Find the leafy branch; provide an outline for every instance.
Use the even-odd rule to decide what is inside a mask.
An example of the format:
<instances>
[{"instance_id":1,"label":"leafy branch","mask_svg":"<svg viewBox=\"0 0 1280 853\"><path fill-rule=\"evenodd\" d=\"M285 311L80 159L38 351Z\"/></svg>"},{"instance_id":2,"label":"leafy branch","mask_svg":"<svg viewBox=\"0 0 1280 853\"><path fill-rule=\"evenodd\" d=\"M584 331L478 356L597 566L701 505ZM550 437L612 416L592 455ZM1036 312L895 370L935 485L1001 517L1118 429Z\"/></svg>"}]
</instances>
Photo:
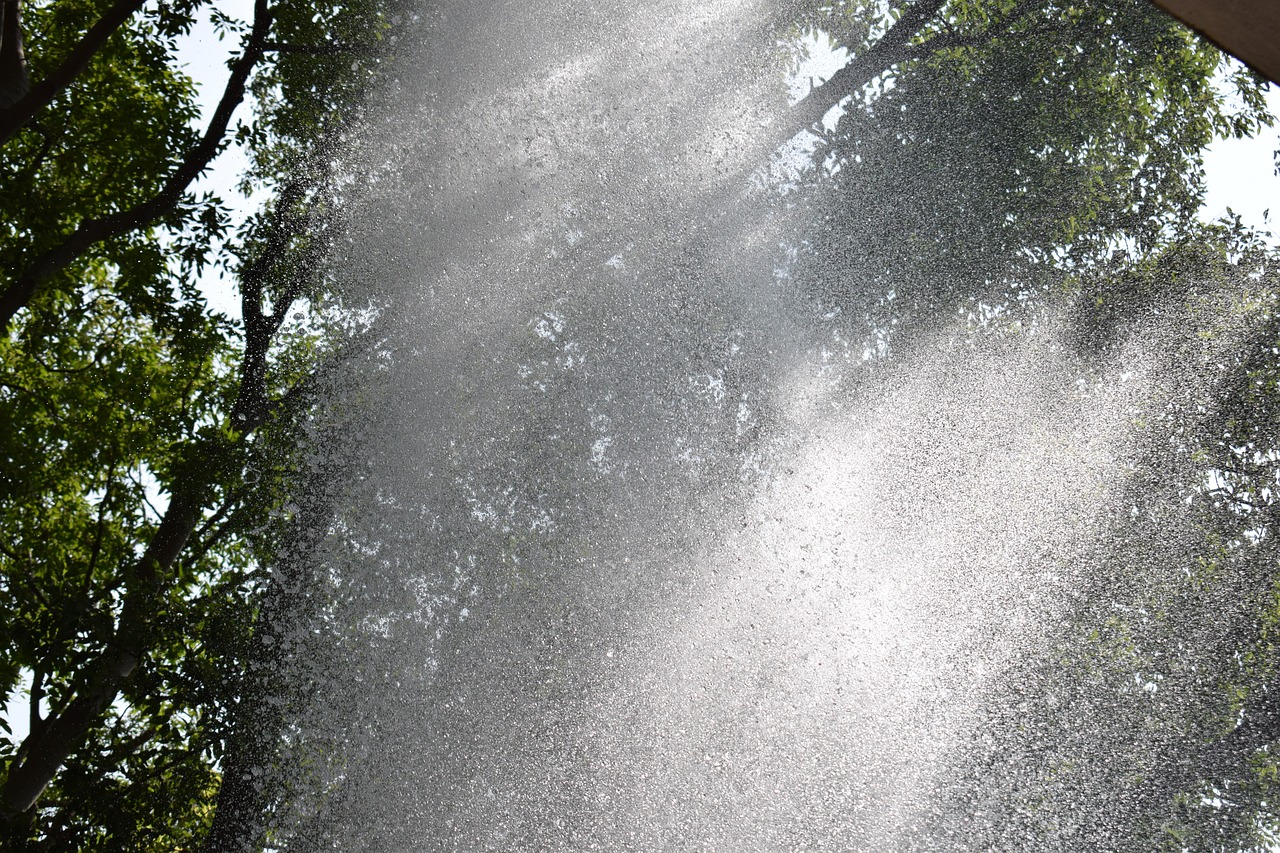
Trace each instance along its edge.
<instances>
[{"instance_id":1,"label":"leafy branch","mask_svg":"<svg viewBox=\"0 0 1280 853\"><path fill-rule=\"evenodd\" d=\"M266 0L256 0L253 24L241 54L231 66L231 73L219 102L202 137L187 153L160 190L146 201L101 218L84 220L64 241L36 257L0 295L0 331L7 329L18 311L27 305L51 278L74 263L95 245L154 224L180 202L189 185L203 172L224 147L231 117L246 95L248 81L254 69L264 56L264 49L275 15L275 8Z\"/></svg>"}]
</instances>

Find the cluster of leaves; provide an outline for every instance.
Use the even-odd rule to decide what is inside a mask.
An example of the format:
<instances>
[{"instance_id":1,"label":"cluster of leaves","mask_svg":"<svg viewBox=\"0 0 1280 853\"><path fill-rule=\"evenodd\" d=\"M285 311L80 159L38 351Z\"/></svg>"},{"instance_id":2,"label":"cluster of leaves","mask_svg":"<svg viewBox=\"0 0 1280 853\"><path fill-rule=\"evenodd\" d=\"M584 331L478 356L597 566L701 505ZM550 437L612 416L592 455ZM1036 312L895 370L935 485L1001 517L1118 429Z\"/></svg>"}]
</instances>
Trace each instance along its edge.
<instances>
[{"instance_id":1,"label":"cluster of leaves","mask_svg":"<svg viewBox=\"0 0 1280 853\"><path fill-rule=\"evenodd\" d=\"M0 168L5 177L0 192L6 232L0 248L5 269L15 274L87 221L127 209L158 193L172 168L199 138L194 123L199 117L195 85L174 60L180 38L194 23L192 3L159 8L135 21L129 29L108 40L68 89L63 90L36 119L0 148ZM113 267L114 288L132 311L156 320L171 304L168 247L142 229L120 236L69 264L43 298L56 301L61 294L79 293L92 265ZM24 18L31 78L39 81L54 71L109 4L99 3L29 3ZM225 212L209 198L197 208L195 198L187 198L156 224L175 232L196 228L181 261L188 266L203 262L202 251L226 232Z\"/></svg>"},{"instance_id":2,"label":"cluster of leaves","mask_svg":"<svg viewBox=\"0 0 1280 853\"><path fill-rule=\"evenodd\" d=\"M218 362L227 345L223 321L212 317L163 329L138 318L107 289L87 289L82 301L59 312L55 329L46 314L25 327L26 339L0 341L4 415L24 428L4 435L2 518L10 537L2 555L8 592L3 613L5 691L12 692L24 672L30 679L31 708L27 729L38 730L48 709L64 708L74 690L76 674L112 639L124 584L140 547L154 536L159 522L160 486L180 478L190 446L208 441L217 428L218 412L232 385L226 365ZM198 706L201 688L180 672L195 658L217 655L219 631L209 652L206 635L220 613L236 613L248 563L242 546L226 539L227 525L213 523L178 567L168 593L170 606L156 616L186 626L169 640L180 645L157 655L123 697L137 712L118 711L122 722L141 731L168 725L173 713ZM137 741L102 728L83 751L81 796L58 792L67 813L84 821L84 779L101 777L154 748L172 750L176 745L159 731ZM212 483L220 503L233 483ZM120 811L104 799L104 815ZM221 589L203 589L214 576ZM16 745L5 743L9 759Z\"/></svg>"},{"instance_id":3,"label":"cluster of leaves","mask_svg":"<svg viewBox=\"0 0 1280 853\"><path fill-rule=\"evenodd\" d=\"M1063 268L1095 265L1117 251L1139 258L1175 238L1183 223L1193 221L1202 193L1201 152L1215 136L1252 132L1269 121L1262 99L1265 84L1242 71L1235 74L1238 104L1215 88L1214 75L1222 55L1172 19L1138 2L1103 3L951 3L903 52L912 58L877 80L818 141L811 193L821 226L809 235L803 276L819 299L859 316L878 295L895 290L897 322L948 316L956 300L974 295L998 298L1010 288L1035 289ZM868 28L861 17L847 29L842 9L828 32L864 35ZM839 42L856 55L866 46Z\"/></svg>"}]
</instances>

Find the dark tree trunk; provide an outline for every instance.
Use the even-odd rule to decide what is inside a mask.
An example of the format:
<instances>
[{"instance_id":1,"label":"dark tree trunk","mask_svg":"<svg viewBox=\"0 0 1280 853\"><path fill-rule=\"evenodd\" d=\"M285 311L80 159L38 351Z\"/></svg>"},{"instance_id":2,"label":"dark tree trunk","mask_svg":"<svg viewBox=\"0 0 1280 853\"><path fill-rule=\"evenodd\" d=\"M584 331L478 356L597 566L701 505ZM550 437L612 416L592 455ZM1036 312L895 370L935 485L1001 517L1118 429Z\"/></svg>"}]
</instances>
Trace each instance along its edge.
<instances>
[{"instance_id":1,"label":"dark tree trunk","mask_svg":"<svg viewBox=\"0 0 1280 853\"><path fill-rule=\"evenodd\" d=\"M30 89L30 83L24 49L19 0L3 0L3 8L0 12L0 109L6 109L12 106L25 96Z\"/></svg>"}]
</instances>

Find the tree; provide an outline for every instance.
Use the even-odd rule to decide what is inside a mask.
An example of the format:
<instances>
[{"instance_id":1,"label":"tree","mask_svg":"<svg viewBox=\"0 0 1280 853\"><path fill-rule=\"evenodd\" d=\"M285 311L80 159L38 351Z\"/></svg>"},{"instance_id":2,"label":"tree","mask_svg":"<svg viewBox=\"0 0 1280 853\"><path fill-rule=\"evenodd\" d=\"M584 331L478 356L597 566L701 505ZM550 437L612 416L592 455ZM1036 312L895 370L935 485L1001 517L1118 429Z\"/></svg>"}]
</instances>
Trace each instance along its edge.
<instances>
[{"instance_id":1,"label":"tree","mask_svg":"<svg viewBox=\"0 0 1280 853\"><path fill-rule=\"evenodd\" d=\"M1039 648L1026 651L989 701L976 736L939 786L945 794L931 823L912 839L923 850L931 838L964 836L977 847L1000 847L1011 837L1031 846L1238 850L1264 849L1275 834L1274 750L1280 735L1275 708L1275 567L1272 483L1276 418L1271 387L1277 371L1276 249L1237 223L1191 226L1187 237L1138 260L1116 259L1070 281L1073 337L1086 360L1085 382L1097 382L1135 340L1157 340L1149 352L1165 380L1132 410L1137 445L1125 459L1128 474L1091 510L1097 529L1094 539L1068 555L1044 552L1039 559L1064 578L1044 607L1055 611Z\"/></svg>"},{"instance_id":2,"label":"tree","mask_svg":"<svg viewBox=\"0 0 1280 853\"><path fill-rule=\"evenodd\" d=\"M1237 66L1233 72L1243 111L1225 111L1212 77L1220 61L1213 50L1141 4L1009 4L953 5L933 32L946 47L892 75L892 83L849 109L834 130L821 135L809 192L823 226L805 235L796 274L821 305L844 316L845 333L909 358L955 316L982 307L1034 327L1038 311L1067 299L1077 320L1077 350L1098 365L1113 357L1119 342L1145 333L1172 342L1171 328L1199 328L1199 335L1170 346L1168 390L1144 405L1142 453L1104 511L1109 519L1095 549L1070 557L1063 623L993 699L984 731L940 788L954 793L913 841L928 850L941 838L967 838L976 846L1061 844L1068 849L1253 849L1274 832L1274 753L1280 734L1274 704L1274 563L1271 490L1276 442L1271 379L1275 371L1275 253L1239 225L1204 228L1194 218L1202 192L1199 154L1215 135L1252 134L1271 122L1259 97L1264 85ZM1002 38L974 47L972 29L1000 29Z\"/></svg>"},{"instance_id":3,"label":"tree","mask_svg":"<svg viewBox=\"0 0 1280 853\"><path fill-rule=\"evenodd\" d=\"M893 77L894 85L858 109L848 109L837 128L820 141L816 196L834 207L823 211L823 229L807 236L813 280L846 310L862 311L880 292L897 291L897 316L939 317L938 308L958 298L999 298L1007 288L1028 288L1060 267L1090 267L1119 250L1139 258L1172 238L1193 219L1202 191L1199 154L1216 135L1252 134L1267 121L1258 81L1237 67L1233 78L1243 109L1231 113L1211 80L1221 56L1170 19L1134 2L1086 9L1065 4L983 4L956 7L927 33L941 43L935 54Z\"/></svg>"},{"instance_id":4,"label":"tree","mask_svg":"<svg viewBox=\"0 0 1280 853\"><path fill-rule=\"evenodd\" d=\"M29 734L21 743L5 742L2 793L5 843L15 849L169 849L197 844L209 826L228 734L228 690L254 621L256 551L266 538L249 536L282 501L275 462L257 464L273 430L289 430L333 351L318 328L288 319L296 305L318 304L328 285L316 258L324 244L333 176L327 160L338 138L358 125L362 90L375 78L390 19L390 2L286 4L257 0L250 22L231 20L208 3L43 3L5 3L3 69L9 101L0 115L4 280L0 285L0 406L7 424L0 456L0 510L9 543L0 554L6 593L0 685L8 696L24 672L30 680ZM197 129L193 82L178 68L178 41L204 13L241 44L229 63L226 87L206 127ZM245 180L274 188L273 199L229 241L231 216L219 198L192 193L192 182L234 139L248 146L255 164ZM238 271L244 327L207 309L196 281L210 262ZM234 112L248 99L256 114L233 125Z\"/></svg>"},{"instance_id":5,"label":"tree","mask_svg":"<svg viewBox=\"0 0 1280 853\"><path fill-rule=\"evenodd\" d=\"M308 729L308 707L354 700L313 683L299 696L278 685L305 654L358 655L362 643L390 650L416 617L388 620L378 608L419 593L412 561L441 566L425 586L435 607L458 618L440 631L439 649L476 656L467 610L468 556L486 558L478 579L506 595L502 635L513 649L539 631L527 621L543 600L570 600L590 576L532 577L518 558L548 550L556 513L596 512L569 483L595 475L556 448L592 449L596 428L575 405L574 354L564 348L552 316L517 390L557 428L545 451L531 429L452 449L440 434L424 437L456 492L420 505L381 493L365 476L338 477L344 453L315 457L311 445L337 442L385 390L351 375L413 369L413 343L369 331L362 310L377 286L336 280L334 244L354 255L348 207L369 203L368 183L331 165L361 115L361 92L378 77L375 46L386 42L391 2L257 4L251 24L222 23L243 40L221 104L207 129L192 130L191 84L174 68L175 39L189 27L201 3L30 3L22 30L8 0L2 42L23 45L0 50L1 91L20 93L0 117L6 181L0 203L12 227L0 245L8 278L0 295L4 418L25 428L2 436L0 514L6 530L3 686L31 674L31 735L5 755L6 842L50 849L234 848L323 840L327 821L360 801L347 798L401 757L400 744L336 742ZM758 155L815 125L837 103L846 109L833 132L820 131L815 162L777 202L782 210L816 212L818 225L794 235L781 262L821 316L838 316L848 339L877 341L901 359L946 317L980 299L1043 306L1048 291L1098 281L1110 306L1115 269L1179 255L1198 196L1197 156L1215 133L1252 133L1266 120L1258 80L1237 73L1238 108L1211 85L1219 55L1143 4L919 0L908 5L787 3L770 21L782 34L827 33L855 59L770 124ZM269 207L242 229L226 263L236 268L244 302L242 327L207 311L193 281L231 227L216 198L191 196L190 183L234 134L251 147L254 180L275 188ZM705 470L737 471L766 430L715 411L706 419L723 439ZM492 417L480 395L417 375L410 385L459 423ZM618 392L638 412L666 402L662 423L677 429L705 426L656 378ZM593 275L617 247L588 238L567 260L539 259L523 275ZM721 234L704 221L649 250L677 252L674 276L703 271L697 255ZM570 652L541 646L528 653L541 668L523 674L483 662L496 685L576 664ZM327 579L306 566L329 551L365 561L367 577ZM607 614L584 604L554 617L587 635L607 632ZM430 171L406 160L392 184L432 193ZM679 317L698 324L697 289L676 281ZM330 373L345 375L344 392L319 405L316 392ZM502 459L536 460L514 492ZM257 119L232 131L233 108L251 96ZM586 307L603 349L616 345L609 322ZM1123 324L1120 312L1095 322L1089 345ZM1197 764L1202 773L1239 773L1241 750L1232 762ZM738 194L737 172L722 182L718 199ZM460 201L451 215L487 226ZM708 345L693 356L713 370L717 356ZM414 538L426 518L440 541ZM450 767L465 767L469 756L441 754ZM373 671L362 691L394 677Z\"/></svg>"},{"instance_id":6,"label":"tree","mask_svg":"<svg viewBox=\"0 0 1280 853\"><path fill-rule=\"evenodd\" d=\"M892 86L848 110L834 130L821 136L810 192L823 213L821 229L806 235L797 274L823 306L844 314L849 336L880 341L907 359L953 317L981 306L1035 326L1036 312L1067 297L1078 320L1078 351L1101 365L1122 339L1199 327L1199 336L1171 345L1169 390L1143 407L1143 450L1125 487L1117 491L1097 549L1072 557L1063 624L1044 652L1029 652L1004 694L993 698L983 737L940 787L954 796L913 840L923 850L944 836L998 848L1010 839L1074 849L1252 849L1273 832L1275 721L1273 628L1275 579L1269 484L1275 476L1271 378L1275 371L1275 253L1240 226L1205 228L1194 219L1202 192L1199 154L1214 135L1250 134L1270 123L1259 97L1262 87L1238 66L1234 73L1244 111L1224 112L1212 79L1219 62L1213 50L1141 4L960 6L935 37L954 45L892 76ZM962 46L974 26L1000 28L1006 36L979 47ZM1208 363L1219 364L1207 398L1194 388Z\"/></svg>"}]
</instances>

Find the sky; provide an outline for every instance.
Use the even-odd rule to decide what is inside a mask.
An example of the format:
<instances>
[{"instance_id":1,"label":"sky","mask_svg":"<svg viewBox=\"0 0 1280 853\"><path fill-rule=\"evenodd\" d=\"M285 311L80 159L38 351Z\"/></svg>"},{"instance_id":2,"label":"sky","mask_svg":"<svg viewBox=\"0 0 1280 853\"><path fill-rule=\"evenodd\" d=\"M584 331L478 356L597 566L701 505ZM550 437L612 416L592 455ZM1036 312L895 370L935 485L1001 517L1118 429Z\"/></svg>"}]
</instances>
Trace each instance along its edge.
<instances>
[{"instance_id":1,"label":"sky","mask_svg":"<svg viewBox=\"0 0 1280 853\"><path fill-rule=\"evenodd\" d=\"M1265 230L1271 227L1263 213L1269 210L1280 217L1280 178L1275 173L1273 154L1280 145L1280 140L1277 128L1271 128L1252 138L1219 140L1210 147L1205 159L1207 194L1201 216L1209 221L1225 215L1228 207L1240 215L1245 223ZM1273 83L1269 89L1268 104L1272 114L1280 114L1280 89Z\"/></svg>"},{"instance_id":2,"label":"sky","mask_svg":"<svg viewBox=\"0 0 1280 853\"><path fill-rule=\"evenodd\" d=\"M207 15L202 15L198 24L182 43L181 48L187 72L197 82L202 110L201 120L206 122L215 109L228 73L227 60L240 41L237 36L228 35L221 41ZM215 191L231 206L237 219L253 211L255 203L239 193L237 185L248 164L244 149L232 145L214 161L210 169L197 183L198 189ZM217 267L207 267L201 285L211 309L238 319L240 315L239 296L230 278L224 278ZM253 0L222 0L217 5L224 13L241 20L252 20ZM243 119L247 117L245 107L241 106L234 118Z\"/></svg>"}]
</instances>

